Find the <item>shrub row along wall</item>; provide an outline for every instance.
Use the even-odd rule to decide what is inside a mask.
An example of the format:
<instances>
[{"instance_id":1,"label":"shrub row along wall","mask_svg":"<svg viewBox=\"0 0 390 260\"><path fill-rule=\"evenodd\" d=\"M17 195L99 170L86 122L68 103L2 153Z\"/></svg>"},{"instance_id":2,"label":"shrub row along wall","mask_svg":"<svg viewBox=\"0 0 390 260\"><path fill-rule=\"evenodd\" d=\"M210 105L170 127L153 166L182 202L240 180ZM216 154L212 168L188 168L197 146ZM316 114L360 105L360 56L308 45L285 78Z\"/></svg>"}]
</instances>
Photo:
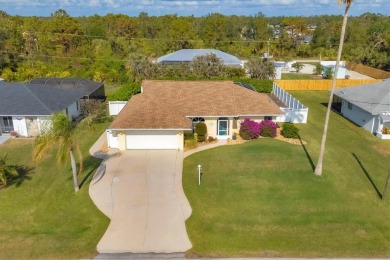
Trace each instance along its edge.
<instances>
[{"instance_id":1,"label":"shrub row along wall","mask_svg":"<svg viewBox=\"0 0 390 260\"><path fill-rule=\"evenodd\" d=\"M274 82L284 90L330 90L332 81L331 79L329 80L275 80ZM379 82L383 80L375 79L352 80L346 79L341 79L336 81L336 88L348 87L366 84Z\"/></svg>"},{"instance_id":2,"label":"shrub row along wall","mask_svg":"<svg viewBox=\"0 0 390 260\"><path fill-rule=\"evenodd\" d=\"M377 79L385 79L390 78L390 72L385 71L367 66L364 65L351 62L349 62L346 64L346 68L352 70L353 70L367 76Z\"/></svg>"}]
</instances>

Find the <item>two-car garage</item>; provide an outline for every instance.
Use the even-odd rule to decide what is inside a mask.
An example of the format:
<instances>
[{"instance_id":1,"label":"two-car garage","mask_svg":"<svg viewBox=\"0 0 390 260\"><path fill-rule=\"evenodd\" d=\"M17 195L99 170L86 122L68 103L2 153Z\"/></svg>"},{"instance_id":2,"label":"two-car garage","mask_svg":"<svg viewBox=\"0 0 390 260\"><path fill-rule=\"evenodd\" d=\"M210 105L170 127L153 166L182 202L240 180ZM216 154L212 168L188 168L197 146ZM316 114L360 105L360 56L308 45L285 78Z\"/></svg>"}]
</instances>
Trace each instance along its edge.
<instances>
[{"instance_id":1,"label":"two-car garage","mask_svg":"<svg viewBox=\"0 0 390 260\"><path fill-rule=\"evenodd\" d=\"M109 148L117 148L121 150L126 149L172 149L179 150L183 149L183 136L182 131L174 130L129 130L118 132L112 130L107 132L107 136L108 144Z\"/></svg>"}]
</instances>

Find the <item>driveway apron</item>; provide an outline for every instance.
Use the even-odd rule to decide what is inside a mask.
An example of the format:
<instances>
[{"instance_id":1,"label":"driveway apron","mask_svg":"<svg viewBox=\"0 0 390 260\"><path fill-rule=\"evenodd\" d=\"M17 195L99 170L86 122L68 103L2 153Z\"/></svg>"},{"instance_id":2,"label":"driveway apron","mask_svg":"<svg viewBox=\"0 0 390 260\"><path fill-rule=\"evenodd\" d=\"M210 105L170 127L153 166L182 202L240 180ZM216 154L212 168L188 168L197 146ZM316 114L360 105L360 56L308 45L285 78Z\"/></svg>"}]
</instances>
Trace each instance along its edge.
<instances>
[{"instance_id":1,"label":"driveway apron","mask_svg":"<svg viewBox=\"0 0 390 260\"><path fill-rule=\"evenodd\" d=\"M105 166L105 174L97 180L92 180L89 194L99 209L111 219L110 225L97 246L98 253L118 253L122 252L143 253L151 252L158 253L184 252L192 247L188 237L185 226L185 220L191 215L191 210L182 188L181 178L182 170L183 152L171 150L131 150L121 152L115 155L110 155L102 162Z\"/></svg>"}]
</instances>

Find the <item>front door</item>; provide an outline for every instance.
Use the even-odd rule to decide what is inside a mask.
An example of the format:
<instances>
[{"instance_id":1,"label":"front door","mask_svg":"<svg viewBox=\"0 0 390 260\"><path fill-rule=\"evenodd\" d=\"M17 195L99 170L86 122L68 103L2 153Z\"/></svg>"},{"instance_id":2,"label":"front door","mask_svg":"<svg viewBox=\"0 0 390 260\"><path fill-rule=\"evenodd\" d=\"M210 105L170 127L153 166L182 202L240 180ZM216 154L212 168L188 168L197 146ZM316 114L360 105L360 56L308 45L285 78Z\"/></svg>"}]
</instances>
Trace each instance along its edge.
<instances>
[{"instance_id":1,"label":"front door","mask_svg":"<svg viewBox=\"0 0 390 260\"><path fill-rule=\"evenodd\" d=\"M12 119L12 117L3 117L2 119L1 130L2 132L7 133L8 133L14 130Z\"/></svg>"},{"instance_id":2,"label":"front door","mask_svg":"<svg viewBox=\"0 0 390 260\"><path fill-rule=\"evenodd\" d=\"M222 136L227 136L229 135L228 120L226 119L219 119L218 122L218 136L224 137Z\"/></svg>"}]
</instances>

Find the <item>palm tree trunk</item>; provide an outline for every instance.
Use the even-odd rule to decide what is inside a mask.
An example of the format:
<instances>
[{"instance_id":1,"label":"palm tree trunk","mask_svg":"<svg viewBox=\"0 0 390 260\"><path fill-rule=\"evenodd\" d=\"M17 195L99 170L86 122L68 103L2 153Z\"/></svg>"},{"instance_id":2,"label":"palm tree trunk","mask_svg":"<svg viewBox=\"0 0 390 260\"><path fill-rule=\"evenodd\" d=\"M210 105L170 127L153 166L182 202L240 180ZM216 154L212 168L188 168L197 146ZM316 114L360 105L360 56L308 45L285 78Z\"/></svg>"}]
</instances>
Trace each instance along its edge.
<instances>
[{"instance_id":1,"label":"palm tree trunk","mask_svg":"<svg viewBox=\"0 0 390 260\"><path fill-rule=\"evenodd\" d=\"M339 65L341 58L342 51L344 40L349 9L351 4L347 4L346 7L343 19L343 21L338 52L336 64L332 82L330 95L327 108L325 121L324 126L324 130L322 138L320 152L319 157L315 170L315 175L322 176L323 160L324 154L328 128L330 112L333 99L333 95L336 83Z\"/></svg>"},{"instance_id":2,"label":"palm tree trunk","mask_svg":"<svg viewBox=\"0 0 390 260\"><path fill-rule=\"evenodd\" d=\"M76 163L74 155L72 150L70 150L70 155L72 171L73 178L74 184L75 192L78 192L79 190L79 186L77 172Z\"/></svg>"}]
</instances>

